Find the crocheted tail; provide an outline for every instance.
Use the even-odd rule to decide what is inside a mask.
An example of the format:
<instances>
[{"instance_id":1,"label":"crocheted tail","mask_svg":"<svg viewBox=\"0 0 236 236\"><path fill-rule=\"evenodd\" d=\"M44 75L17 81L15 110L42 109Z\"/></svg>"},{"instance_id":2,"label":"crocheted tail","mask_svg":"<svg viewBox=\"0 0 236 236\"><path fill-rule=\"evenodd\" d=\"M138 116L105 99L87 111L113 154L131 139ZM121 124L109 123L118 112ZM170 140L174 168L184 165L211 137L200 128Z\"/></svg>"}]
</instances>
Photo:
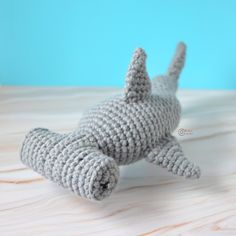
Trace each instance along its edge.
<instances>
[{"instance_id":1,"label":"crocheted tail","mask_svg":"<svg viewBox=\"0 0 236 236\"><path fill-rule=\"evenodd\" d=\"M168 70L166 75L159 76L155 77L152 81L152 92L155 94L173 95L176 91L178 86L178 79L183 68L185 63L186 51L186 46L184 43L180 42L177 46L175 55L174 56Z\"/></svg>"},{"instance_id":2,"label":"crocheted tail","mask_svg":"<svg viewBox=\"0 0 236 236\"><path fill-rule=\"evenodd\" d=\"M89 141L87 137L76 132L68 134L60 134L54 133L46 129L38 128L32 130L27 134L22 146L21 153L21 159L23 163L42 175L47 178L60 185L85 198L92 200L101 200L109 196L117 184L119 173L118 167L113 159L103 154L99 151Z\"/></svg>"},{"instance_id":3,"label":"crocheted tail","mask_svg":"<svg viewBox=\"0 0 236 236\"><path fill-rule=\"evenodd\" d=\"M186 51L186 45L182 42L181 42L177 45L176 52L168 69L168 70L167 74L171 77L177 80L178 79L183 68L185 63Z\"/></svg>"}]
</instances>

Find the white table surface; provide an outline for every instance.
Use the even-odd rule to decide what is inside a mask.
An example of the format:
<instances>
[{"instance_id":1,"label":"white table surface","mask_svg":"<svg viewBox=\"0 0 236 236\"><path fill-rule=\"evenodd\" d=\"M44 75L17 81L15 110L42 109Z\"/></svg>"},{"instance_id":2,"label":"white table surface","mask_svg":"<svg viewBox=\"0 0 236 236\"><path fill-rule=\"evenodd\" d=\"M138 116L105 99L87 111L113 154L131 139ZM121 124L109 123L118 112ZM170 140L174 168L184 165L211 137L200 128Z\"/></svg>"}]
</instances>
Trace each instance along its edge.
<instances>
[{"instance_id":1,"label":"white table surface","mask_svg":"<svg viewBox=\"0 0 236 236\"><path fill-rule=\"evenodd\" d=\"M107 97L121 91L120 89L98 88L52 88L0 87L0 235L59 235L120 235L138 235L147 236L152 235L236 235L236 91L217 91L183 90L178 92L178 96L182 104L183 110L182 120L174 134L179 139L188 158L199 164L202 170L202 177L198 180L186 180L180 177L173 176L162 169L143 161L121 168L121 177L116 191L106 200L98 203L90 202L75 196L68 191L58 187L23 165L19 159L19 149L25 133L33 127L45 127L60 132L68 132L76 127L83 111L90 106ZM178 129L185 129L192 131L182 136L178 134Z\"/></svg>"}]
</instances>

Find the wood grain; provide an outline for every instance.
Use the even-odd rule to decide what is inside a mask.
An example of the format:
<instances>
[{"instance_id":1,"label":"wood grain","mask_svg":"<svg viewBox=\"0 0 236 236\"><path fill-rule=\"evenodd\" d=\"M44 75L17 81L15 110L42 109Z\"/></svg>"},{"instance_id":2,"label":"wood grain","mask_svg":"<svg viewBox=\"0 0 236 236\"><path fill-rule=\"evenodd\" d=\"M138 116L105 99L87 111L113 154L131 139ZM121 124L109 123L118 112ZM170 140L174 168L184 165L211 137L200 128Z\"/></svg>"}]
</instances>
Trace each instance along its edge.
<instances>
[{"instance_id":1,"label":"wood grain","mask_svg":"<svg viewBox=\"0 0 236 236\"><path fill-rule=\"evenodd\" d=\"M185 180L179 177L175 177L161 169L143 161L121 168L121 177L118 187L110 198L100 203L88 202L51 183L21 164L19 157L19 151L25 132L34 127L46 127L59 132L67 132L75 128L82 113L88 107L109 96L121 91L121 89L99 88L57 88L1 87L0 92L0 230L0 236L11 235L128 235L140 235L144 236L155 235L236 235L236 100L236 91L180 91L178 95L183 107L183 117L175 134L182 144L188 158L199 164L202 169L202 176L200 180ZM182 128L191 131L181 136L177 130Z\"/></svg>"}]
</instances>

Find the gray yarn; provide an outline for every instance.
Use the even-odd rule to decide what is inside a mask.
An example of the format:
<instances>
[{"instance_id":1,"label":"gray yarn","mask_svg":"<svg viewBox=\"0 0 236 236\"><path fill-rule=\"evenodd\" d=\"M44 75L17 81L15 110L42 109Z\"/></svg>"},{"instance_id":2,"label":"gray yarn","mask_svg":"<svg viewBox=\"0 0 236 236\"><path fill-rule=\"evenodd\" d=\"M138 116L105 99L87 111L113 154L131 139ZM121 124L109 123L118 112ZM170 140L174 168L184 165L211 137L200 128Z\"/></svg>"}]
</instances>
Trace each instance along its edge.
<instances>
[{"instance_id":1,"label":"gray yarn","mask_svg":"<svg viewBox=\"0 0 236 236\"><path fill-rule=\"evenodd\" d=\"M177 87L177 80L184 64L185 56L185 45L181 42L177 48L177 52L169 69L167 75L154 78L151 82L146 71L145 63L146 55L142 49L137 49L134 54L133 59L129 67L126 79L126 83L124 94L113 97L106 100L87 111L82 118L76 131L66 134L59 134L52 132L47 129L37 128L32 130L27 134L22 146L21 153L21 158L22 162L37 172L61 186L69 189L82 197L92 200L101 200L109 196L116 186L119 178L119 165L126 165L137 161L143 158L149 162L163 167L174 174L190 178L200 178L200 169L189 161L184 156L181 146L178 142L171 134L179 124L181 110L180 105L175 95Z\"/></svg>"}]
</instances>

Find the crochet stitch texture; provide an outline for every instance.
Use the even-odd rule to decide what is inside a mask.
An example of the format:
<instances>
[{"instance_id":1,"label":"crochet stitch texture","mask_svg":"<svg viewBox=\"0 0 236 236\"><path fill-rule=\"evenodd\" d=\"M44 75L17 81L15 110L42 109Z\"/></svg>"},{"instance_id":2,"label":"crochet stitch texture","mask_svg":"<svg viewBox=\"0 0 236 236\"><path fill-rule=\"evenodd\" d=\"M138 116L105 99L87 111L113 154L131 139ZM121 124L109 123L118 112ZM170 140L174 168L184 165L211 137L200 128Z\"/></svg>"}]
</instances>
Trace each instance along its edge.
<instances>
[{"instance_id":1,"label":"crochet stitch texture","mask_svg":"<svg viewBox=\"0 0 236 236\"><path fill-rule=\"evenodd\" d=\"M117 185L119 174L119 165L126 165L137 161L143 158L149 162L167 169L174 174L188 178L200 178L200 168L192 163L185 157L181 147L177 140L171 134L179 124L181 109L180 105L175 95L179 76L184 64L186 47L183 43L179 43L175 55L166 75L156 77L151 81L146 71L145 60L146 62L146 55L143 49L138 48L135 52L127 73L124 93L108 99L87 111L82 118L77 129L69 134L60 134L41 128L37 128L30 131L26 136L21 149L21 159L23 163L45 177L62 186L69 189L78 195L90 200L101 200L109 196Z\"/></svg>"}]
</instances>

